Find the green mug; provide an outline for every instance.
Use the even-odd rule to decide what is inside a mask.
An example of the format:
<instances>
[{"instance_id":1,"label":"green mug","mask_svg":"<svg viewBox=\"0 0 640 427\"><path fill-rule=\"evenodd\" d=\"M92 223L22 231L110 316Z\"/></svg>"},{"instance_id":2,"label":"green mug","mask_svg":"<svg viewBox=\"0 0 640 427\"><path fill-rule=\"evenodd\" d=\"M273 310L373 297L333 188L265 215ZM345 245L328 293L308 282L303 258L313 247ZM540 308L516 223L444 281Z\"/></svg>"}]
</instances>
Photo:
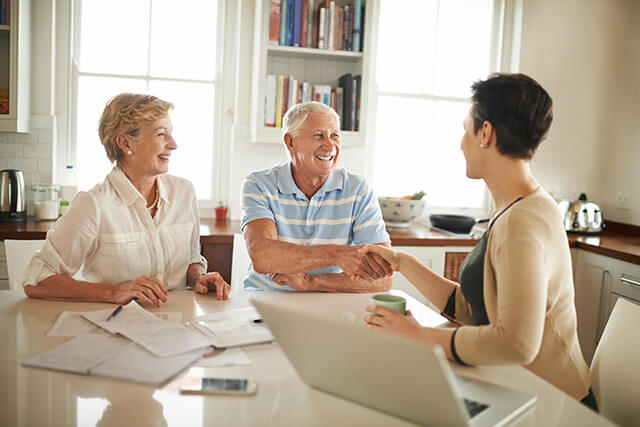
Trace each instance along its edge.
<instances>
[{"instance_id":1,"label":"green mug","mask_svg":"<svg viewBox=\"0 0 640 427\"><path fill-rule=\"evenodd\" d=\"M396 311L404 315L406 312L406 302L405 298L398 296L386 294L378 294L372 296L370 300L370 304L382 306Z\"/></svg>"}]
</instances>

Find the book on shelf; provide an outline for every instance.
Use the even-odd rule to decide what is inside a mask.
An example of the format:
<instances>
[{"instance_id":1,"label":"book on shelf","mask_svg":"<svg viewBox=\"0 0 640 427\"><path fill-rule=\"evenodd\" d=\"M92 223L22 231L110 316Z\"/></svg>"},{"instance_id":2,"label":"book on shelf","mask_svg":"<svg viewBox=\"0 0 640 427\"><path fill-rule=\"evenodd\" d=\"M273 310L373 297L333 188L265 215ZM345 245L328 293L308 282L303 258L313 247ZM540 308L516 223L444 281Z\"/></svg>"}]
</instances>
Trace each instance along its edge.
<instances>
[{"instance_id":1,"label":"book on shelf","mask_svg":"<svg viewBox=\"0 0 640 427\"><path fill-rule=\"evenodd\" d=\"M343 87L343 113L342 130L354 130L354 124L352 120L352 116L351 112L353 107L353 81L354 83L353 76L350 72L341 76L338 81L338 86Z\"/></svg>"},{"instance_id":2,"label":"book on shelf","mask_svg":"<svg viewBox=\"0 0 640 427\"><path fill-rule=\"evenodd\" d=\"M336 107L335 109L340 119L340 123L342 124L343 120L343 109L344 95L344 91L342 87L338 86L335 91L336 95Z\"/></svg>"},{"instance_id":3,"label":"book on shelf","mask_svg":"<svg viewBox=\"0 0 640 427\"><path fill-rule=\"evenodd\" d=\"M360 102L361 92L362 80L361 75L354 76L355 95L354 124L354 130L359 132L360 128L359 118L360 116Z\"/></svg>"},{"instance_id":4,"label":"book on shelf","mask_svg":"<svg viewBox=\"0 0 640 427\"><path fill-rule=\"evenodd\" d=\"M277 78L276 106L275 113L275 127L279 128L282 127L282 119L283 101L284 75L278 75Z\"/></svg>"},{"instance_id":5,"label":"book on shelf","mask_svg":"<svg viewBox=\"0 0 640 427\"><path fill-rule=\"evenodd\" d=\"M281 5L281 0L270 0L269 21L269 43L277 45L279 43L280 35L280 29L281 19L280 15Z\"/></svg>"},{"instance_id":6,"label":"book on shelf","mask_svg":"<svg viewBox=\"0 0 640 427\"><path fill-rule=\"evenodd\" d=\"M361 34L363 10L362 9L362 0L354 0L354 8L353 37L353 51L357 52L361 51Z\"/></svg>"},{"instance_id":7,"label":"book on shelf","mask_svg":"<svg viewBox=\"0 0 640 427\"><path fill-rule=\"evenodd\" d=\"M289 0L287 6L287 14L286 37L286 46L293 46L294 18L294 11L295 5L294 0Z\"/></svg>"},{"instance_id":8,"label":"book on shelf","mask_svg":"<svg viewBox=\"0 0 640 427\"><path fill-rule=\"evenodd\" d=\"M311 46L309 47L318 48L319 46L319 28L320 8L320 4L316 2L315 4L313 0L309 0L313 5L312 17L311 30Z\"/></svg>"},{"instance_id":9,"label":"book on shelf","mask_svg":"<svg viewBox=\"0 0 640 427\"><path fill-rule=\"evenodd\" d=\"M281 0L280 19L280 26L279 45L286 46L286 37L287 15L287 5L289 0Z\"/></svg>"},{"instance_id":10,"label":"book on shelf","mask_svg":"<svg viewBox=\"0 0 640 427\"><path fill-rule=\"evenodd\" d=\"M330 1L329 5L328 14L328 25L326 39L328 38L327 49L331 50L335 50L335 20L336 12L335 1Z\"/></svg>"},{"instance_id":11,"label":"book on shelf","mask_svg":"<svg viewBox=\"0 0 640 427\"><path fill-rule=\"evenodd\" d=\"M318 36L318 43L317 48L320 49L324 49L325 47L325 31L324 33L326 14L326 8L320 6L319 13Z\"/></svg>"},{"instance_id":12,"label":"book on shelf","mask_svg":"<svg viewBox=\"0 0 640 427\"><path fill-rule=\"evenodd\" d=\"M313 29L314 9L314 0L304 0L307 5L306 12L307 10L306 31L306 47L313 48L313 37L312 33Z\"/></svg>"},{"instance_id":13,"label":"book on shelf","mask_svg":"<svg viewBox=\"0 0 640 427\"><path fill-rule=\"evenodd\" d=\"M277 75L267 75L265 89L265 126L270 127L275 127L277 94Z\"/></svg>"},{"instance_id":14,"label":"book on shelf","mask_svg":"<svg viewBox=\"0 0 640 427\"><path fill-rule=\"evenodd\" d=\"M301 14L302 12L301 24L300 47L311 47L307 41L308 17L309 16L308 11L309 7L308 0L302 0L302 7Z\"/></svg>"},{"instance_id":15,"label":"book on shelf","mask_svg":"<svg viewBox=\"0 0 640 427\"><path fill-rule=\"evenodd\" d=\"M297 47L301 47L302 23L302 0L293 0L293 21L294 19L293 26L293 46Z\"/></svg>"}]
</instances>

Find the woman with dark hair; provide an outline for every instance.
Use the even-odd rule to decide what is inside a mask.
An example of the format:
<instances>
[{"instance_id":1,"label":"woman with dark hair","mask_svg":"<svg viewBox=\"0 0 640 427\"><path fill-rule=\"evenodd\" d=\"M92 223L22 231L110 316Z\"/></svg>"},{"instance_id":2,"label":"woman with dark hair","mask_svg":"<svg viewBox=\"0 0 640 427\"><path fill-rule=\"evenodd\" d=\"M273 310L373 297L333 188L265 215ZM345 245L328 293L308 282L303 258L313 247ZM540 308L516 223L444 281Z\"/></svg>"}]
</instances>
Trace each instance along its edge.
<instances>
[{"instance_id":1,"label":"woman with dark hair","mask_svg":"<svg viewBox=\"0 0 640 427\"><path fill-rule=\"evenodd\" d=\"M551 97L537 82L524 74L495 74L472 85L471 107L465 120L461 148L466 160L466 173L469 178L485 180L496 206L487 231L460 267L459 284L437 275L411 255L378 246L367 246L361 250L381 255L447 316L462 324L457 328L422 328L409 313L406 317L384 307L370 306L366 310L377 314L365 316L370 327L441 346L449 358L468 365L522 365L576 399L586 399L588 404L594 403L590 389L589 371L582 354L578 340L570 251L560 212L551 196L539 185L530 170L530 160L539 144L545 139L553 119Z\"/></svg>"}]
</instances>

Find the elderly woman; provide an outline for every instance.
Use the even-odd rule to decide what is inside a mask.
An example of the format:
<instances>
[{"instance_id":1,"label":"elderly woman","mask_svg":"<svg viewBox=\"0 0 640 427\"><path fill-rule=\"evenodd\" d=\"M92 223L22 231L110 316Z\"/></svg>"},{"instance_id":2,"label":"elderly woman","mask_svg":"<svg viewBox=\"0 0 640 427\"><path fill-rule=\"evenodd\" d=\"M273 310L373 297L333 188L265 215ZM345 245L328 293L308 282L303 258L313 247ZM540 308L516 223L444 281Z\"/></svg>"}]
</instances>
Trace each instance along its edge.
<instances>
[{"instance_id":1,"label":"elderly woman","mask_svg":"<svg viewBox=\"0 0 640 427\"><path fill-rule=\"evenodd\" d=\"M99 123L99 136L109 159L115 166L103 183L86 192L79 192L71 203L69 210L48 234L44 247L33 258L24 275L23 284L26 294L31 297L75 301L106 302L124 304L134 299L158 306L167 300L167 290L192 286L200 293L215 292L218 299L228 299L230 288L218 273L206 273L206 261L199 253L199 212L193 184L184 179L167 175L170 156L177 146L172 136L173 127L169 115L172 104L153 96L124 93L116 96L107 103Z\"/></svg>"},{"instance_id":2,"label":"elderly woman","mask_svg":"<svg viewBox=\"0 0 640 427\"><path fill-rule=\"evenodd\" d=\"M361 244L377 244L389 246L389 239L376 198L364 179L343 169L336 169L341 147L339 116L329 107L316 101L294 105L286 114L283 121L284 143L291 160L271 169L255 172L248 176L243 185L243 204L242 227L249 254L253 264L243 286L248 290L311 290L335 292L371 292L390 289L392 272L387 262L376 254L366 254L358 251Z\"/></svg>"},{"instance_id":3,"label":"elderly woman","mask_svg":"<svg viewBox=\"0 0 640 427\"><path fill-rule=\"evenodd\" d=\"M367 310L376 314L365 317L370 327L441 346L450 359L469 365L520 364L573 397L594 403L590 390L589 370L583 358L578 340L570 252L561 216L555 202L536 180L530 171L530 160L539 144L545 139L552 121L552 100L544 89L530 77L520 74L498 74L472 85L471 108L465 120L461 146L466 162L466 173L469 178L485 180L496 204L488 229L462 265L459 273L460 285L437 275L410 255L389 249L372 246L362 249L382 256L445 314L464 324L458 328L423 328L409 315L404 316L382 307L368 306Z\"/></svg>"}]
</instances>

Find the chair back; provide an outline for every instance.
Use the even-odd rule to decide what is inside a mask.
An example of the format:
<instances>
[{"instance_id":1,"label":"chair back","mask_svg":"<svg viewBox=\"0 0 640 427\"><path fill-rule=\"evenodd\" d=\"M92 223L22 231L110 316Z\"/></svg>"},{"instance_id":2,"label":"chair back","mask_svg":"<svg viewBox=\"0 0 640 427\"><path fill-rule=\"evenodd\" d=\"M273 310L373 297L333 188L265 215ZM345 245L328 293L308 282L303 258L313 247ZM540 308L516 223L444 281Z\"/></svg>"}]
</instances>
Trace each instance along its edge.
<instances>
[{"instance_id":1,"label":"chair back","mask_svg":"<svg viewBox=\"0 0 640 427\"><path fill-rule=\"evenodd\" d=\"M640 371L637 366L640 358L640 306L622 298L618 298L595 352L591 367L591 373L592 385L600 413L611 421L622 426L637 426L640 419L640 406L637 401L640 394Z\"/></svg>"},{"instance_id":2,"label":"chair back","mask_svg":"<svg viewBox=\"0 0 640 427\"><path fill-rule=\"evenodd\" d=\"M243 285L244 280L248 274L251 262L246 246L244 238L242 234L237 233L234 234L232 258L231 280L232 292L242 292L244 288Z\"/></svg>"},{"instance_id":3,"label":"chair back","mask_svg":"<svg viewBox=\"0 0 640 427\"><path fill-rule=\"evenodd\" d=\"M35 253L44 246L45 240L4 240L5 249L10 290L16 290L20 289L21 284L24 273Z\"/></svg>"}]
</instances>

